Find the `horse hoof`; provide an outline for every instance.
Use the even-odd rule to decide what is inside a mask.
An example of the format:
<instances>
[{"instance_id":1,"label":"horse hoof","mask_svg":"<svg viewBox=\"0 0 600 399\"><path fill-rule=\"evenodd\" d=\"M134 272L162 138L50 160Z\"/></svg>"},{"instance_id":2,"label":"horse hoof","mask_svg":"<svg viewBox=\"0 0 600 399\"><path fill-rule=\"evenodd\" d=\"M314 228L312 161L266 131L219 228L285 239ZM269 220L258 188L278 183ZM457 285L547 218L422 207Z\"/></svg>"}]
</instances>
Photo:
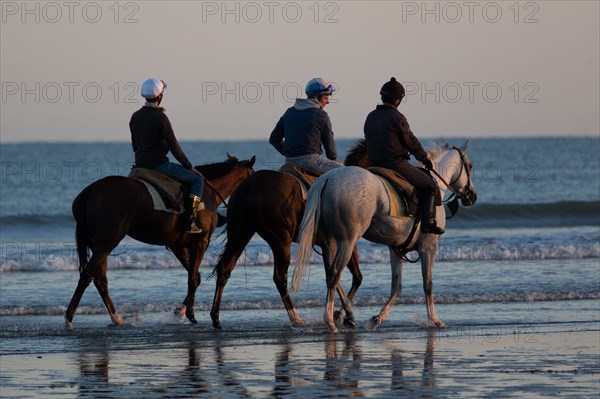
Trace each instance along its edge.
<instances>
[{"instance_id":1,"label":"horse hoof","mask_svg":"<svg viewBox=\"0 0 600 399\"><path fill-rule=\"evenodd\" d=\"M298 319L292 321L292 325L296 327L306 327L310 324L302 319L298 318Z\"/></svg>"},{"instance_id":2,"label":"horse hoof","mask_svg":"<svg viewBox=\"0 0 600 399\"><path fill-rule=\"evenodd\" d=\"M112 315L111 316L111 320L112 322L115 326L120 327L124 324L124 322L120 315L116 314Z\"/></svg>"},{"instance_id":3,"label":"horse hoof","mask_svg":"<svg viewBox=\"0 0 600 399\"><path fill-rule=\"evenodd\" d=\"M186 308L187 307L183 306L181 308L175 309L174 314L179 317L181 318L185 316L186 312Z\"/></svg>"},{"instance_id":4,"label":"horse hoof","mask_svg":"<svg viewBox=\"0 0 600 399\"><path fill-rule=\"evenodd\" d=\"M187 317L189 321L193 324L197 324L197 321L193 315L191 316L189 316Z\"/></svg>"},{"instance_id":5,"label":"horse hoof","mask_svg":"<svg viewBox=\"0 0 600 399\"><path fill-rule=\"evenodd\" d=\"M381 320L379 316L379 315L372 317L368 325L368 326L371 331L375 331L378 330L381 325Z\"/></svg>"},{"instance_id":6,"label":"horse hoof","mask_svg":"<svg viewBox=\"0 0 600 399\"><path fill-rule=\"evenodd\" d=\"M219 320L213 320L213 328L219 330L223 329L222 328L222 326Z\"/></svg>"},{"instance_id":7,"label":"horse hoof","mask_svg":"<svg viewBox=\"0 0 600 399\"><path fill-rule=\"evenodd\" d=\"M441 320L436 320L431 322L434 327L437 328L441 329L446 328L446 324Z\"/></svg>"},{"instance_id":8,"label":"horse hoof","mask_svg":"<svg viewBox=\"0 0 600 399\"><path fill-rule=\"evenodd\" d=\"M347 318L349 317L345 318L343 324L346 328L354 330L356 326L356 325L355 321L351 318Z\"/></svg>"},{"instance_id":9,"label":"horse hoof","mask_svg":"<svg viewBox=\"0 0 600 399\"><path fill-rule=\"evenodd\" d=\"M65 327L67 331L73 331L73 323L68 321L65 321Z\"/></svg>"}]
</instances>

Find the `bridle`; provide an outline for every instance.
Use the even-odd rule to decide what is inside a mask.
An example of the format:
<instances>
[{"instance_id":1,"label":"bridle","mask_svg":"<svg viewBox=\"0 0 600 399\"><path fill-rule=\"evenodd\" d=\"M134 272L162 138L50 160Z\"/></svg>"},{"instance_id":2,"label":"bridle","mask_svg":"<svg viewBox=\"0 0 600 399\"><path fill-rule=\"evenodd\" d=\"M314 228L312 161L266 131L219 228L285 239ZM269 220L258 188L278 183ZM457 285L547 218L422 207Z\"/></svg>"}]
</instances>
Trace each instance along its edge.
<instances>
[{"instance_id":1,"label":"bridle","mask_svg":"<svg viewBox=\"0 0 600 399\"><path fill-rule=\"evenodd\" d=\"M461 161L460 169L454 180L447 182L438 172L431 168L431 172L436 175L445 186L453 193L445 202L448 206L451 211L451 216L447 218L453 217L456 213L458 209L458 198L463 198L464 195L471 195L469 192L465 193L465 189L466 187L468 192L468 187L471 181L470 171L468 167L466 167L467 162L465 158L466 154L454 145L451 149L456 150L459 154ZM461 177L464 170L466 173L467 180L467 184L464 189L456 190L453 186Z\"/></svg>"},{"instance_id":2,"label":"bridle","mask_svg":"<svg viewBox=\"0 0 600 399\"><path fill-rule=\"evenodd\" d=\"M206 185L207 185L212 189L215 194L222 202L225 208L228 208L228 203L227 203L225 198L209 180L205 178L204 180ZM251 168L248 176L254 173L253 169Z\"/></svg>"},{"instance_id":3,"label":"bridle","mask_svg":"<svg viewBox=\"0 0 600 399\"><path fill-rule=\"evenodd\" d=\"M467 175L467 186L470 181L470 174L469 169L465 167L466 163L465 157L465 153L456 147L451 147L458 152L461 160L460 169L459 173L457 174L456 178L448 183L438 172L433 169L429 170L435 174L446 187L455 195L460 198L463 194L463 190L457 191L453 186L460 178L462 175L464 169Z\"/></svg>"}]
</instances>

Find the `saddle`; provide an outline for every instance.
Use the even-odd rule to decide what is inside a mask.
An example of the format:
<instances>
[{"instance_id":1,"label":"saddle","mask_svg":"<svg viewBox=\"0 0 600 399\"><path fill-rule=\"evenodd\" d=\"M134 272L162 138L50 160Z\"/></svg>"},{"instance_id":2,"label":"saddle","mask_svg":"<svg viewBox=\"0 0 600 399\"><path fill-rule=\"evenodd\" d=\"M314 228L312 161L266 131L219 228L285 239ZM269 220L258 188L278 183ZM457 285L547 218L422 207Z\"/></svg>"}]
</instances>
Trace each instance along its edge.
<instances>
[{"instance_id":1,"label":"saddle","mask_svg":"<svg viewBox=\"0 0 600 399\"><path fill-rule=\"evenodd\" d=\"M185 208L184 203L187 189L182 184L171 178L161 173L150 169L138 167L132 168L128 177L142 181L146 186L154 202L154 209L173 212L183 212Z\"/></svg>"},{"instance_id":2,"label":"saddle","mask_svg":"<svg viewBox=\"0 0 600 399\"><path fill-rule=\"evenodd\" d=\"M319 173L312 170L301 167L295 164L287 163L280 167L279 172L285 173L295 178L299 183L302 189L302 197L306 200L307 196L307 192L310 187L314 182L320 175Z\"/></svg>"},{"instance_id":3,"label":"saddle","mask_svg":"<svg viewBox=\"0 0 600 399\"><path fill-rule=\"evenodd\" d=\"M411 217L420 218L418 213L419 207L419 196L418 190L401 175L393 170L380 167L369 167L368 170L379 177L385 185L390 200L391 216L396 216L398 217L407 215ZM438 206L443 204L439 190L435 190L435 204ZM405 205L406 210L406 214L403 212L402 205ZM402 199L404 204L399 203Z\"/></svg>"}]
</instances>

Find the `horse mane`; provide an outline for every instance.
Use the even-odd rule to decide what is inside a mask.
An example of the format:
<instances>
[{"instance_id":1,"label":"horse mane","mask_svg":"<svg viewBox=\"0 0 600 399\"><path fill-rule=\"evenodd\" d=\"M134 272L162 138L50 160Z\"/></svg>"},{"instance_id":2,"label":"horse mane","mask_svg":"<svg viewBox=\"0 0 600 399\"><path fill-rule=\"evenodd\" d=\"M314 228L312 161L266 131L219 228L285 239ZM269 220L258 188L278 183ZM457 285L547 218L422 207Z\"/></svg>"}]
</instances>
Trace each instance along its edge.
<instances>
[{"instance_id":1,"label":"horse mane","mask_svg":"<svg viewBox=\"0 0 600 399\"><path fill-rule=\"evenodd\" d=\"M350 149L345 159L344 164L347 166L353 166L368 167L367 148L366 140L363 138L356 141L355 145ZM434 142L432 145L428 145L426 150L429 159L433 159L442 153L450 149L449 143L441 144Z\"/></svg>"},{"instance_id":2,"label":"horse mane","mask_svg":"<svg viewBox=\"0 0 600 399\"><path fill-rule=\"evenodd\" d=\"M355 145L350 149L345 159L344 164L347 166L354 166L367 167L368 165L366 140L364 138L356 141Z\"/></svg>"},{"instance_id":3,"label":"horse mane","mask_svg":"<svg viewBox=\"0 0 600 399\"><path fill-rule=\"evenodd\" d=\"M232 170L234 166L238 164L238 159L235 157L231 157L225 161L202 165L198 165L193 167L202 173L206 179L212 179L223 176Z\"/></svg>"},{"instance_id":4,"label":"horse mane","mask_svg":"<svg viewBox=\"0 0 600 399\"><path fill-rule=\"evenodd\" d=\"M425 149L428 155L428 159L433 159L440 155L442 153L449 150L450 148L449 144L447 143L443 144L439 144L437 142Z\"/></svg>"}]
</instances>

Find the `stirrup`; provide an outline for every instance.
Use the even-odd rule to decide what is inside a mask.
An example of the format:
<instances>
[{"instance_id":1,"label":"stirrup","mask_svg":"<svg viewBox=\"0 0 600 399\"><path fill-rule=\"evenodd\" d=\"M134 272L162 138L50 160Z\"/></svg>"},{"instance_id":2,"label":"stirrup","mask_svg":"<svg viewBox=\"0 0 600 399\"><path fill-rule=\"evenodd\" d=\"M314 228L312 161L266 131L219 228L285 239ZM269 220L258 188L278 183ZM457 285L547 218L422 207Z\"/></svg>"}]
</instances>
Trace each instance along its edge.
<instances>
[{"instance_id":1,"label":"stirrup","mask_svg":"<svg viewBox=\"0 0 600 399\"><path fill-rule=\"evenodd\" d=\"M429 221L422 221L421 224L421 232L428 234L431 234L440 235L445 233L445 230L437 225L434 219Z\"/></svg>"},{"instance_id":2,"label":"stirrup","mask_svg":"<svg viewBox=\"0 0 600 399\"><path fill-rule=\"evenodd\" d=\"M203 231L194 221L189 227L189 228L186 232L186 233L191 234L198 234L202 232Z\"/></svg>"}]
</instances>

